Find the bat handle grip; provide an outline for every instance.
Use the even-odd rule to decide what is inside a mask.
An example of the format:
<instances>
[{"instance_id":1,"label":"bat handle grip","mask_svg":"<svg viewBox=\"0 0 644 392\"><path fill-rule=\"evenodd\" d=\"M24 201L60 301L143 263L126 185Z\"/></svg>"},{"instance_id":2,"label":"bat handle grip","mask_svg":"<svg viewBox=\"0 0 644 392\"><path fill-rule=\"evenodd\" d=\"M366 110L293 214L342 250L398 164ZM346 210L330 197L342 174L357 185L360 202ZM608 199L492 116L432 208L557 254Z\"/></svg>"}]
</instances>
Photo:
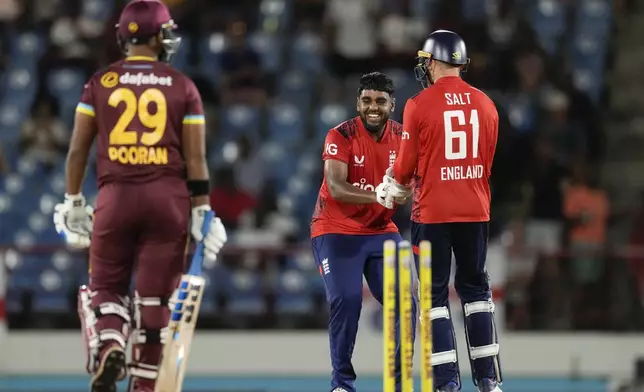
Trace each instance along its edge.
<instances>
[{"instance_id":1,"label":"bat handle grip","mask_svg":"<svg viewBox=\"0 0 644 392\"><path fill-rule=\"evenodd\" d=\"M201 230L201 233L204 238L208 233L210 231L210 227L213 219L215 218L215 214L214 211L210 210L204 212L204 219Z\"/></svg>"},{"instance_id":2,"label":"bat handle grip","mask_svg":"<svg viewBox=\"0 0 644 392\"><path fill-rule=\"evenodd\" d=\"M201 265L203 261L205 246L202 238L202 241L197 242L191 265L189 269L189 274L194 275L199 275L201 272ZM214 211L211 210L204 213L204 219L203 224L201 230L202 236L204 239L210 230L211 225L215 215Z\"/></svg>"}]
</instances>

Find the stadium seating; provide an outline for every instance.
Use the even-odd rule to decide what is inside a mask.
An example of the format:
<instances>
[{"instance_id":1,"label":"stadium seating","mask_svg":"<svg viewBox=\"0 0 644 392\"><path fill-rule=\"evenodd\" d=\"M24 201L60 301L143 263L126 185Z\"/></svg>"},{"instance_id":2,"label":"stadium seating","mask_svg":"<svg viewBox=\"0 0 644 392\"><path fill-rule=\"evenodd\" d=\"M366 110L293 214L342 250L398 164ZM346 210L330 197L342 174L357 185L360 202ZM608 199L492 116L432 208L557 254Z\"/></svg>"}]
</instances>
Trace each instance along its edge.
<instances>
[{"instance_id":1,"label":"stadium seating","mask_svg":"<svg viewBox=\"0 0 644 392\"><path fill-rule=\"evenodd\" d=\"M0 244L13 244L15 251L5 260L11 271L8 304L9 311L20 309L25 295L31 295L34 310L46 312L70 308L69 296L78 284L86 281L86 257L83 253L32 251L32 245L54 246L63 244L52 227L51 211L64 192L64 174L62 162L49 171L19 156L17 147L21 125L28 117L40 83L58 101L62 120L71 127L75 107L87 76L81 69L64 67L49 70L44 80L38 80L38 63L45 51L45 38L37 32L16 32L8 35L10 62L0 77L0 140L13 172L0 178ZM289 211L300 224L300 239L306 239L308 222L315 203L319 185L316 179L321 169L320 150L328 130L355 114L355 97L350 93L345 103L318 102L316 89L325 72L325 61L322 51L322 39L317 32L301 31L290 37L286 33L293 21L291 2L284 0L263 0L257 14L261 30L250 33L248 45L259 54L264 71L275 76L278 99L265 107L234 105L219 108L217 132L210 146L210 162L214 165L223 164L224 148L243 134L248 135L275 177L281 211ZM531 23L542 46L550 54L555 55L561 48L563 34L571 36L569 48L575 84L597 101L601 93L607 47L612 21L610 2L606 0L582 0L575 2L562 2L558 0L536 0L526 5L527 18ZM307 312L313 307L312 296L323 292L312 259L305 262L290 259L277 279L268 287L263 286L258 272L231 269L224 265L206 266L205 275L214 283L206 288L203 312L212 312L217 309L221 298L228 309L253 314L263 309L265 293L274 292L278 312ZM220 61L227 44L224 34L215 32L198 37L185 37L181 50L175 58L175 66L191 74L205 76L217 88L221 77ZM410 59L410 70L386 70L396 82L398 107L393 118L400 120L405 101L420 89L413 77ZM530 103L507 95L503 99L513 124L519 132L531 128L536 114ZM83 2L82 14L92 20L104 20L113 4L113 0L89 0ZM490 1L463 0L466 20L483 19ZM431 15L438 1L412 0L410 6L417 15ZM96 173L90 168L82 190L91 201L96 196ZM573 27L566 24L569 4L576 4ZM347 80L347 91L355 91L355 77Z\"/></svg>"}]
</instances>

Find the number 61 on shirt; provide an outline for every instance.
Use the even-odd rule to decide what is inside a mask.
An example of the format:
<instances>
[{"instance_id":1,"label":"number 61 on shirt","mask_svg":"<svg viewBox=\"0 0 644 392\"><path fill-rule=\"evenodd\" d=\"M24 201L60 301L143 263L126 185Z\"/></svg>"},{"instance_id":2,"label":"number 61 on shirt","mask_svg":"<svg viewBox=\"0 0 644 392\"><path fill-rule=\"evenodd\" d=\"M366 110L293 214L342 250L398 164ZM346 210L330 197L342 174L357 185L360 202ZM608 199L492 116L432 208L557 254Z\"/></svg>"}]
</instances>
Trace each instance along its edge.
<instances>
[{"instance_id":1,"label":"number 61 on shirt","mask_svg":"<svg viewBox=\"0 0 644 392\"><path fill-rule=\"evenodd\" d=\"M467 140L467 132L453 129L453 121L456 120L458 126L462 127L467 125L466 114L464 110L450 110L443 113L444 120L445 140L445 159L450 160L466 159L468 153ZM469 114L469 124L472 128L472 138L471 142L472 148L472 158L478 158L479 127L479 118L477 109L472 109ZM454 151L454 139L458 140L458 151Z\"/></svg>"}]
</instances>

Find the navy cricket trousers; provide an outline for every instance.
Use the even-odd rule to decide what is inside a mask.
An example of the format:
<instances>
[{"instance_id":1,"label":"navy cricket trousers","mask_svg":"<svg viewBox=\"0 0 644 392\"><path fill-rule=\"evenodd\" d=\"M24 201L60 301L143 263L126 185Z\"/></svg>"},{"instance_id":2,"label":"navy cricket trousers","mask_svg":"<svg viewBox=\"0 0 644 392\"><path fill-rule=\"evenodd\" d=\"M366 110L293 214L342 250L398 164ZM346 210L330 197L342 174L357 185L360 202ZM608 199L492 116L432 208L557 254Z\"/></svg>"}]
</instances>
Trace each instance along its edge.
<instances>
[{"instance_id":1,"label":"navy cricket trousers","mask_svg":"<svg viewBox=\"0 0 644 392\"><path fill-rule=\"evenodd\" d=\"M387 240L401 241L402 238L398 232L373 235L360 235L328 234L319 236L312 239L313 254L324 282L326 297L330 310L328 326L332 369L331 391L338 387L354 392L356 376L351 360L358 329L359 320L362 307L363 283L363 274L374 298L382 304L383 296L383 243ZM397 360L396 367L397 391L400 387L399 343L397 344ZM416 300L414 295L412 314L416 315ZM412 326L415 335L416 317L413 317ZM399 330L397 321L396 329Z\"/></svg>"},{"instance_id":2,"label":"navy cricket trousers","mask_svg":"<svg viewBox=\"0 0 644 392\"><path fill-rule=\"evenodd\" d=\"M491 300L491 294L488 276L485 265L486 261L489 222L471 222L424 224L412 222L412 243L418 268L418 261L417 247L422 240L430 240L432 248L432 308L449 308L449 283L451 274L452 254L454 255L456 269L454 281L454 285L462 304ZM433 353L445 353L455 349L454 328L450 317L433 319ZM494 339L491 315L485 314L466 320L470 334L468 338L472 346L480 346L488 344ZM458 362L434 366L434 385L440 387L451 381L460 385ZM477 359L474 365L480 377L494 378L494 370L491 358Z\"/></svg>"}]
</instances>

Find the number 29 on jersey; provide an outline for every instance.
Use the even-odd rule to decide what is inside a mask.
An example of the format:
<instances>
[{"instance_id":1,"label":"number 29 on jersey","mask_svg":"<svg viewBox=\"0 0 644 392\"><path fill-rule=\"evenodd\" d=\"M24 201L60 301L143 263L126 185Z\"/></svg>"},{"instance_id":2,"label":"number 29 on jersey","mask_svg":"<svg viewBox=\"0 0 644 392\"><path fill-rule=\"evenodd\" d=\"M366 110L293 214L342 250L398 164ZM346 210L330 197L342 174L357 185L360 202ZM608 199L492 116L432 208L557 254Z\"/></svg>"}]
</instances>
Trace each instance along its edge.
<instances>
[{"instance_id":1,"label":"number 29 on jersey","mask_svg":"<svg viewBox=\"0 0 644 392\"><path fill-rule=\"evenodd\" d=\"M166 128L168 115L166 97L161 90L154 88L144 90L138 98L130 88L118 88L111 93L108 99L108 103L111 107L118 108L124 104L124 108L116 123L110 132L109 139L108 155L110 160L128 165L164 165L168 163L168 152L166 147L155 146L163 139ZM138 117L139 123L145 128L142 133L136 131L129 128L136 117ZM150 113L151 103L156 107L155 113Z\"/></svg>"}]
</instances>

